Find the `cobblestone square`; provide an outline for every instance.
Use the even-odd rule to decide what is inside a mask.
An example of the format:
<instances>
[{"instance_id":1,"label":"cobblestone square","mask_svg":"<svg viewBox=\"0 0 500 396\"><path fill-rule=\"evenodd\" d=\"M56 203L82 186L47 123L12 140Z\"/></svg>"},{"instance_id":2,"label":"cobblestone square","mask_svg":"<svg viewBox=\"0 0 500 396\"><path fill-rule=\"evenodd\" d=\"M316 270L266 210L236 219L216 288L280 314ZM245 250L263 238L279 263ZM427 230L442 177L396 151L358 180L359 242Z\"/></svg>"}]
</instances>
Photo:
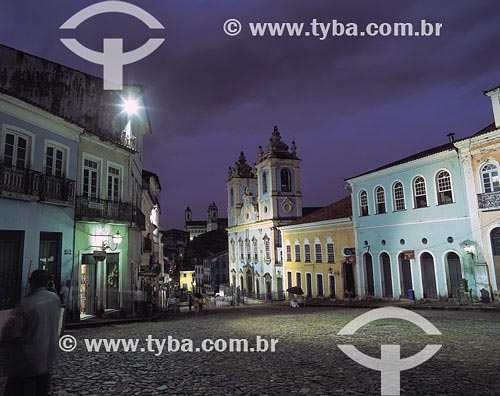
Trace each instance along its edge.
<instances>
[{"instance_id":1,"label":"cobblestone square","mask_svg":"<svg viewBox=\"0 0 500 396\"><path fill-rule=\"evenodd\" d=\"M376 395L380 394L380 373L365 368L352 361L338 349L337 344L354 344L361 352L380 358L380 344L401 344L401 357L413 355L427 344L443 344L442 349L432 358L418 367L401 373L401 395L499 395L498 380L500 373L500 314L476 311L458 312L434 311L416 311L429 320L442 332L442 336L429 336L412 324L397 320L380 321L366 326L351 337L337 336L338 331L353 319L368 310L351 308L310 308L293 309L283 306L267 306L210 310L199 315L183 314L168 317L163 321L73 330L66 333L74 336L79 344L73 352L61 353L53 375L53 395L192 395ZM191 338L195 346L200 346L203 339L218 339L245 338L253 346L257 335L267 339L277 338L276 352L253 353L219 352L165 353L158 357L149 352L87 352L83 338L128 338L145 340L149 336L160 339L170 336L179 339Z\"/></svg>"}]
</instances>

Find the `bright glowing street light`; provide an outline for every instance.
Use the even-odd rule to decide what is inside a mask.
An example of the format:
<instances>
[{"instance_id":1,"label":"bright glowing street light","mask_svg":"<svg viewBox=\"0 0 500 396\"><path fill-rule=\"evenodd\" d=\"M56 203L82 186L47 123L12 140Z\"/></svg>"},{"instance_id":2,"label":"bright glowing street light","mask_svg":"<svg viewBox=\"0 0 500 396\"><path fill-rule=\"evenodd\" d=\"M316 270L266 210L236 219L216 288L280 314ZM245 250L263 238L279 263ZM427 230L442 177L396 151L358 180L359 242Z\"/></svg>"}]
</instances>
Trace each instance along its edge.
<instances>
[{"instance_id":1,"label":"bright glowing street light","mask_svg":"<svg viewBox=\"0 0 500 396\"><path fill-rule=\"evenodd\" d=\"M138 112L139 108L139 105L136 99L132 99L128 98L130 99L125 99L122 105L122 108L123 106L125 113L126 111L128 115L134 115Z\"/></svg>"},{"instance_id":2,"label":"bright glowing street light","mask_svg":"<svg viewBox=\"0 0 500 396\"><path fill-rule=\"evenodd\" d=\"M114 236L113 234L112 240L113 238L113 243L116 245L120 245L120 242L121 244L123 238L119 232L118 230Z\"/></svg>"}]
</instances>

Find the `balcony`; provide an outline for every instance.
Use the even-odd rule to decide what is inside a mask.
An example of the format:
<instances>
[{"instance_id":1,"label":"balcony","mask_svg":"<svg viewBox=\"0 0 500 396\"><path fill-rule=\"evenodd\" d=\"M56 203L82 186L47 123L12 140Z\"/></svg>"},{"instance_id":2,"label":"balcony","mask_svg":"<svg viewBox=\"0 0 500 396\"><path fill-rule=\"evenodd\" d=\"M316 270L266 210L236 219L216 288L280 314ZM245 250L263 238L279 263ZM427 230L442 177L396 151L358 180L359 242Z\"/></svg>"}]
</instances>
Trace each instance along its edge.
<instances>
[{"instance_id":1,"label":"balcony","mask_svg":"<svg viewBox=\"0 0 500 396\"><path fill-rule=\"evenodd\" d=\"M140 210L127 203L119 202L97 198L93 198L84 196L78 196L76 199L76 220L109 220L135 223L140 225L136 222L141 220L141 216L137 214L142 213Z\"/></svg>"},{"instance_id":2,"label":"balcony","mask_svg":"<svg viewBox=\"0 0 500 396\"><path fill-rule=\"evenodd\" d=\"M26 199L50 202L72 206L74 205L75 182L68 179L48 175L28 169L18 168L10 165L0 164L0 193L5 196L9 196L21 199Z\"/></svg>"},{"instance_id":3,"label":"balcony","mask_svg":"<svg viewBox=\"0 0 500 396\"><path fill-rule=\"evenodd\" d=\"M495 192L485 193L478 194L478 206L480 210L488 211L489 210L500 210L500 191Z\"/></svg>"}]
</instances>

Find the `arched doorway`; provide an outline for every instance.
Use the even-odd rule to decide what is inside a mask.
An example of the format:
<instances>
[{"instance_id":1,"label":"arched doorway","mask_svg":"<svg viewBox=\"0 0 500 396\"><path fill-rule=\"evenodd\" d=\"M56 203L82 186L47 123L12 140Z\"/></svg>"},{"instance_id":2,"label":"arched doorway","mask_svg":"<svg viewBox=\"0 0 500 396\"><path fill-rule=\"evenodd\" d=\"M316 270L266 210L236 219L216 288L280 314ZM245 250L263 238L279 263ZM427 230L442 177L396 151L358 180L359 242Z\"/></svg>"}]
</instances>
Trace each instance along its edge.
<instances>
[{"instance_id":1,"label":"arched doorway","mask_svg":"<svg viewBox=\"0 0 500 396\"><path fill-rule=\"evenodd\" d=\"M460 260L459 256L453 252L449 252L446 257L446 262L447 266L446 271L447 278L448 296L451 298L457 298L458 294L459 282L462 277L461 267Z\"/></svg>"},{"instance_id":2,"label":"arched doorway","mask_svg":"<svg viewBox=\"0 0 500 396\"><path fill-rule=\"evenodd\" d=\"M343 263L344 289L345 297L349 298L351 297L355 297L356 293L355 284L354 270L353 265L352 263L345 262Z\"/></svg>"},{"instance_id":3,"label":"arched doorway","mask_svg":"<svg viewBox=\"0 0 500 396\"><path fill-rule=\"evenodd\" d=\"M390 258L388 254L384 252L380 255L380 259L382 278L382 291L384 297L393 297L392 283L392 279L391 268Z\"/></svg>"},{"instance_id":4,"label":"arched doorway","mask_svg":"<svg viewBox=\"0 0 500 396\"><path fill-rule=\"evenodd\" d=\"M253 278L251 269L248 269L246 273L247 285L247 290L248 294L252 294L253 292Z\"/></svg>"},{"instance_id":5,"label":"arched doorway","mask_svg":"<svg viewBox=\"0 0 500 396\"><path fill-rule=\"evenodd\" d=\"M500 289L500 226L492 230L490 234L491 243L493 259L493 267L494 267L497 290Z\"/></svg>"},{"instance_id":6,"label":"arched doorway","mask_svg":"<svg viewBox=\"0 0 500 396\"><path fill-rule=\"evenodd\" d=\"M434 259L430 253L424 252L420 258L422 278L423 294L423 298L434 299L438 298L436 282L434 264Z\"/></svg>"},{"instance_id":7,"label":"arched doorway","mask_svg":"<svg viewBox=\"0 0 500 396\"><path fill-rule=\"evenodd\" d=\"M335 280L335 276L330 274L329 273L328 280L329 278L328 287L329 293L329 297L333 299L336 298L336 293Z\"/></svg>"},{"instance_id":8,"label":"arched doorway","mask_svg":"<svg viewBox=\"0 0 500 396\"><path fill-rule=\"evenodd\" d=\"M374 285L373 266L372 257L369 253L365 253L363 257L366 284L365 287L366 294L369 295L373 296L375 294Z\"/></svg>"},{"instance_id":9,"label":"arched doorway","mask_svg":"<svg viewBox=\"0 0 500 396\"><path fill-rule=\"evenodd\" d=\"M272 278L270 274L266 273L265 276L266 290L266 294L268 299L272 299Z\"/></svg>"},{"instance_id":10,"label":"arched doorway","mask_svg":"<svg viewBox=\"0 0 500 396\"><path fill-rule=\"evenodd\" d=\"M413 289L413 285L411 271L411 267L410 260L405 258L403 252L398 256L400 275L400 283L401 289L400 293L401 297L405 298L409 298L408 290Z\"/></svg>"},{"instance_id":11,"label":"arched doorway","mask_svg":"<svg viewBox=\"0 0 500 396\"><path fill-rule=\"evenodd\" d=\"M244 289L244 279L242 274L240 277L240 286L242 292Z\"/></svg>"}]
</instances>

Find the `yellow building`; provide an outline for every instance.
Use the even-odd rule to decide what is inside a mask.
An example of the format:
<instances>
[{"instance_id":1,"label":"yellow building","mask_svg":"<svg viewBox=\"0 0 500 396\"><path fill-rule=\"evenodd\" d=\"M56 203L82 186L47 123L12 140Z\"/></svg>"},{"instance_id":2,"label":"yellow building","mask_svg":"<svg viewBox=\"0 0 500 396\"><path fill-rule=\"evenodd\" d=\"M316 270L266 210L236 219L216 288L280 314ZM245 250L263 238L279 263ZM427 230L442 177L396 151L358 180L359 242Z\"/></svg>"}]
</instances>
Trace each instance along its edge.
<instances>
[{"instance_id":1,"label":"yellow building","mask_svg":"<svg viewBox=\"0 0 500 396\"><path fill-rule=\"evenodd\" d=\"M352 218L351 197L345 198L297 220L289 225L280 227L283 250L284 273L286 278L286 290L295 285L301 287L304 292L305 297L318 298L342 299L346 297L354 297L356 281L355 260L355 239Z\"/></svg>"},{"instance_id":2,"label":"yellow building","mask_svg":"<svg viewBox=\"0 0 500 396\"><path fill-rule=\"evenodd\" d=\"M190 270L192 271L180 271L180 276L179 287L188 291L189 292L193 292L195 287L196 287L196 284L194 283L196 279L194 270Z\"/></svg>"}]
</instances>

